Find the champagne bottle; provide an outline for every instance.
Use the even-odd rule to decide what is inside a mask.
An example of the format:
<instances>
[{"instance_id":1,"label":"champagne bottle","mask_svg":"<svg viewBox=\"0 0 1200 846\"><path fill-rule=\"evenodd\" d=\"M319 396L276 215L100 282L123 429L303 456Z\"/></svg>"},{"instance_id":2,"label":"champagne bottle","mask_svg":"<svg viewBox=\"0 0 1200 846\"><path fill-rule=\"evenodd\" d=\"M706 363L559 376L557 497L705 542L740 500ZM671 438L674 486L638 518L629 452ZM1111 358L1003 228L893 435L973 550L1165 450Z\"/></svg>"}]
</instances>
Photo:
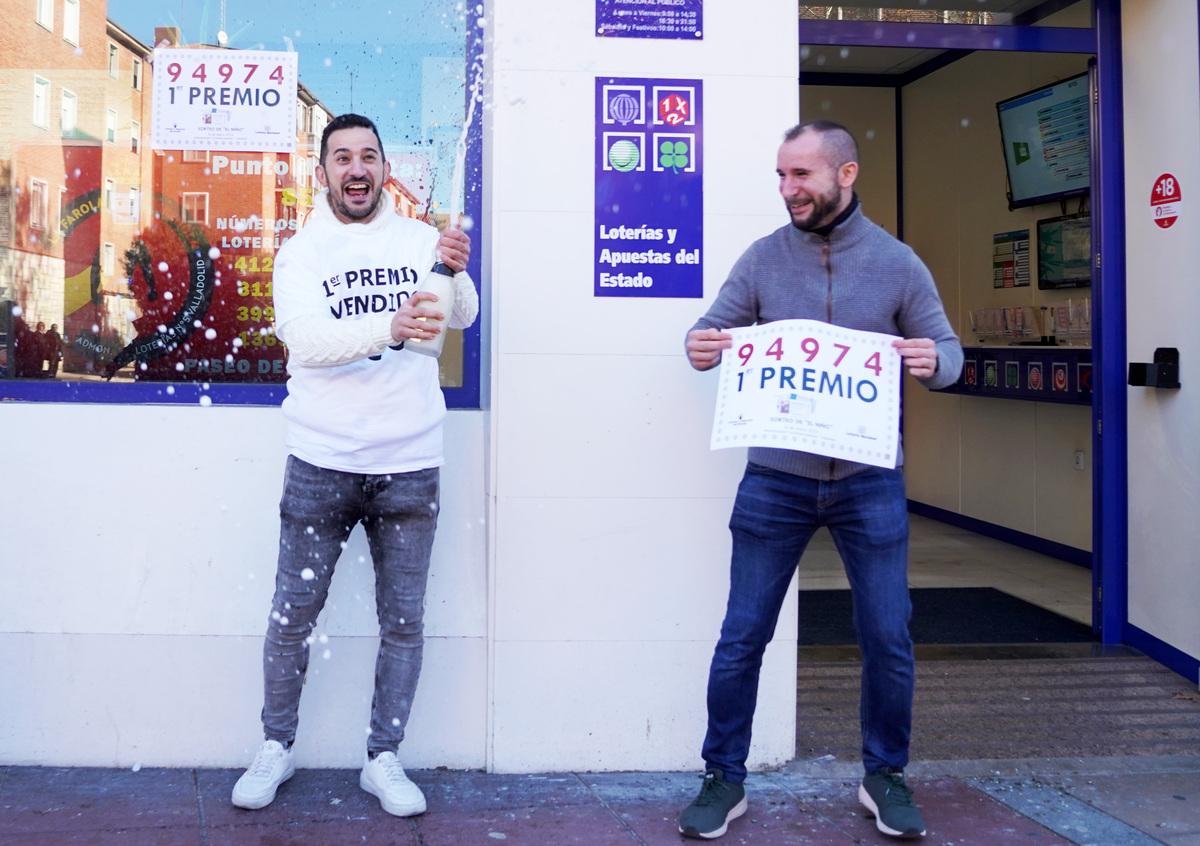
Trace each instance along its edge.
<instances>
[{"instance_id":1,"label":"champagne bottle","mask_svg":"<svg viewBox=\"0 0 1200 846\"><path fill-rule=\"evenodd\" d=\"M418 318L440 328L441 332L430 340L409 339L403 344L406 350L434 357L439 357L443 349L447 328L448 319L454 304L454 271L440 260L433 265L431 270L424 278L418 290L432 293L438 297L436 302L422 304L427 307L431 307L443 313L446 319Z\"/></svg>"}]
</instances>

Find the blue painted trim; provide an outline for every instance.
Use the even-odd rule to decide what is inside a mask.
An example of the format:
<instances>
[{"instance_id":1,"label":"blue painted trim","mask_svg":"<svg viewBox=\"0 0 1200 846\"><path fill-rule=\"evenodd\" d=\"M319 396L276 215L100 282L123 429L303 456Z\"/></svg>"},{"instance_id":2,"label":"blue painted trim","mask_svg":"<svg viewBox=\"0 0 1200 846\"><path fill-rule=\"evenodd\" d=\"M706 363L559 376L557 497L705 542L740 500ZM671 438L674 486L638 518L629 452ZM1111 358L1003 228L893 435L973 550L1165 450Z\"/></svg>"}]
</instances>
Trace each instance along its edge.
<instances>
[{"instance_id":1,"label":"blue painted trim","mask_svg":"<svg viewBox=\"0 0 1200 846\"><path fill-rule=\"evenodd\" d=\"M1095 54L1097 50L1097 32L1090 28L994 26L954 24L799 20L799 44L847 46L876 46L957 50L990 50Z\"/></svg>"},{"instance_id":2,"label":"blue painted trim","mask_svg":"<svg viewBox=\"0 0 1200 846\"><path fill-rule=\"evenodd\" d=\"M482 304L482 235L480 230L483 219L483 127L484 107L483 75L481 70L479 100L476 104L473 121L467 132L467 146L464 170L464 212L476 226L471 232L473 247L467 270L475 282ZM485 317L482 313L464 333L463 386L443 389L448 408L479 409L481 400L481 340L482 322ZM467 73L466 98L471 96L470 88L472 71L476 66L485 67L483 28L468 26L465 54ZM479 0L478 15L468 17L486 17L488 0ZM464 99L464 108L469 107L469 99Z\"/></svg>"},{"instance_id":3,"label":"blue painted trim","mask_svg":"<svg viewBox=\"0 0 1200 846\"><path fill-rule=\"evenodd\" d=\"M1124 642L1197 685L1200 676L1200 661L1139 628L1127 622L1124 627Z\"/></svg>"},{"instance_id":4,"label":"blue painted trim","mask_svg":"<svg viewBox=\"0 0 1200 846\"><path fill-rule=\"evenodd\" d=\"M1093 554L1087 551L1051 541L974 518L909 499L908 512L964 529L1045 555L1090 569L1092 568Z\"/></svg>"},{"instance_id":5,"label":"blue painted trim","mask_svg":"<svg viewBox=\"0 0 1200 846\"><path fill-rule=\"evenodd\" d=\"M1095 122L1099 130L1093 133L1092 178L1095 188L1092 218L1101 264L1093 283L1094 390L1093 409L1093 545L1099 564L1093 571L1095 606L1094 619L1099 626L1101 641L1106 644L1121 643L1127 626L1128 582L1128 449L1126 333L1126 260L1124 222L1125 212L1120 0L1095 0L1097 39L1096 76L1098 91Z\"/></svg>"},{"instance_id":6,"label":"blue painted trim","mask_svg":"<svg viewBox=\"0 0 1200 846\"><path fill-rule=\"evenodd\" d=\"M197 382L172 383L160 382L120 383L44 380L16 381L0 381L0 402L18 401L48 403L82 403L138 405L151 404L196 405L205 397L214 405L278 406L287 395L284 384L205 383Z\"/></svg>"},{"instance_id":7,"label":"blue painted trim","mask_svg":"<svg viewBox=\"0 0 1200 846\"><path fill-rule=\"evenodd\" d=\"M905 234L904 200L905 196L904 185L903 100L903 92L901 87L896 87L894 94L894 131L896 140L895 147L896 163L895 167L896 179L896 193L897 239L903 242Z\"/></svg>"}]
</instances>

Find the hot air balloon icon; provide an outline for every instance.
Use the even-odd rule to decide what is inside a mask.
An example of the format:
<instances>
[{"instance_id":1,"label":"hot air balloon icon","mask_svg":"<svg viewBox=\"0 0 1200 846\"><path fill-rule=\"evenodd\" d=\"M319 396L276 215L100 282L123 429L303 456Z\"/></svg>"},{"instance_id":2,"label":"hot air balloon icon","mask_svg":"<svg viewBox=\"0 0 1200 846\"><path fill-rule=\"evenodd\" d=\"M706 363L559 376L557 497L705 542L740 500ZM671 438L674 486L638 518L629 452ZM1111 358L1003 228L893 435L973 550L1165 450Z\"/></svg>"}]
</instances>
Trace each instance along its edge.
<instances>
[{"instance_id":1,"label":"hot air balloon icon","mask_svg":"<svg viewBox=\"0 0 1200 846\"><path fill-rule=\"evenodd\" d=\"M612 119L623 125L626 125L638 119L641 110L639 101L629 93L622 92L615 95L609 101L609 113Z\"/></svg>"}]
</instances>

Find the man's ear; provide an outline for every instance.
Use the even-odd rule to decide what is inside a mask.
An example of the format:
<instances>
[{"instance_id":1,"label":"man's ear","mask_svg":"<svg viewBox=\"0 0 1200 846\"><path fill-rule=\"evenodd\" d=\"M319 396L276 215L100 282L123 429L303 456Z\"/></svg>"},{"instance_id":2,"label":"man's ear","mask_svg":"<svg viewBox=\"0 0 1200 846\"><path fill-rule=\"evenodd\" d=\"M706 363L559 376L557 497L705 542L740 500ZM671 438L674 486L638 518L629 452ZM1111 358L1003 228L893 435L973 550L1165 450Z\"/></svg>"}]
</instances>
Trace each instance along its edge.
<instances>
[{"instance_id":1,"label":"man's ear","mask_svg":"<svg viewBox=\"0 0 1200 846\"><path fill-rule=\"evenodd\" d=\"M328 188L328 183L325 171L322 165L317 165L314 171L319 184L323 188Z\"/></svg>"},{"instance_id":2,"label":"man's ear","mask_svg":"<svg viewBox=\"0 0 1200 846\"><path fill-rule=\"evenodd\" d=\"M838 176L839 185L843 188L848 188L852 187L856 180L859 166L857 162L848 162L839 167Z\"/></svg>"}]
</instances>

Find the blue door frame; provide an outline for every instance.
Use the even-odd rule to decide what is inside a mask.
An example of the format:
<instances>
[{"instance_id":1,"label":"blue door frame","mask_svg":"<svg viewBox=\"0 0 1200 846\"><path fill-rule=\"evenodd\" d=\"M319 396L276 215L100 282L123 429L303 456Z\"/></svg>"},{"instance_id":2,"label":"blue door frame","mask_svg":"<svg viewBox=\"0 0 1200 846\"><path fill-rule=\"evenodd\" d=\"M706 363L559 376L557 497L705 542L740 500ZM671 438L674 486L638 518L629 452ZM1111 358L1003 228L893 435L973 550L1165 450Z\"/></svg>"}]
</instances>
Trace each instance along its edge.
<instances>
[{"instance_id":1,"label":"blue door frame","mask_svg":"<svg viewBox=\"0 0 1200 846\"><path fill-rule=\"evenodd\" d=\"M1104 645L1143 641L1128 625L1127 449L1123 125L1119 0L1093 0L1094 24L1092 29L1039 26L979 26L955 24L918 24L801 20L800 43L807 45L928 48L949 51L940 58L909 75L856 79L856 84L898 88L975 50L1094 54L1097 95L1094 116L1091 207L1094 224L1097 266L1093 283L1094 315L1093 334L1094 387L1093 396L1093 629ZM1140 642L1136 645L1181 673L1178 656L1157 654L1153 643ZM834 74L804 75L805 83L834 83ZM1044 3L1046 11L1057 11L1063 3Z\"/></svg>"}]
</instances>

